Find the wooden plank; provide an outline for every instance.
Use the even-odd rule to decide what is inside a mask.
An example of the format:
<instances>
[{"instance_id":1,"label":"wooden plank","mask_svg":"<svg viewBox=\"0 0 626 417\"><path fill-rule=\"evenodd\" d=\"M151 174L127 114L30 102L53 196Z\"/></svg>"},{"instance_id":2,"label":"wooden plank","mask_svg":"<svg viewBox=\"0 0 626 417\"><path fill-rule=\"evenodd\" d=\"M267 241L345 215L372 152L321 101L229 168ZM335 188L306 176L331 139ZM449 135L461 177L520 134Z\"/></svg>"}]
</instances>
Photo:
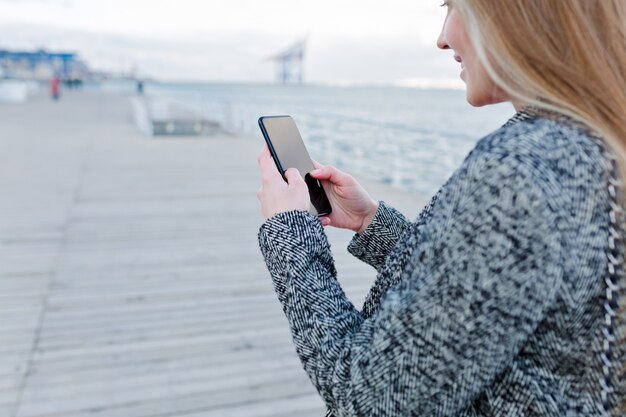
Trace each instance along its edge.
<instances>
[{"instance_id":1,"label":"wooden plank","mask_svg":"<svg viewBox=\"0 0 626 417\"><path fill-rule=\"evenodd\" d=\"M182 343L170 348L159 346L155 348L132 351L123 350L113 353L102 353L86 352L82 355L67 356L57 360L44 360L36 362L31 368L31 375L45 378L50 376L55 377L65 375L69 378L76 378L75 374L98 372L103 369L113 370L121 375L125 372L131 372L138 367L172 362L176 363L184 358L189 358L190 360L209 357L218 362L224 360L228 363L252 356L264 357L278 354L295 355L295 351L292 346L285 346L283 339L277 337L272 341L265 344L247 342L231 343L226 342L214 346L201 343L192 344Z\"/></svg>"},{"instance_id":2,"label":"wooden plank","mask_svg":"<svg viewBox=\"0 0 626 417\"><path fill-rule=\"evenodd\" d=\"M238 361L219 364L209 361L195 361L191 364L174 362L169 364L176 364L176 372L172 372L172 368L145 367L126 372L122 374L114 372L102 372L95 375L97 379L90 379L95 374L86 374L74 375L73 379L61 382L38 378L33 378L24 394L23 400L33 402L54 401L62 399L70 400L73 396L90 397L97 397L99 393L111 390L111 381L116 380L115 391L127 391L131 395L135 392L156 390L175 383L179 391L187 381L194 381L194 386L204 381L201 386L203 390L209 390L212 386L220 389L228 386L228 381L233 378L237 381L255 375L262 381L268 381L276 378L278 374L293 375L299 375L300 365L297 359L292 354L281 358L271 357L255 358L250 361ZM237 387L240 382L235 382L233 388ZM206 370L210 365L210 373Z\"/></svg>"},{"instance_id":3,"label":"wooden plank","mask_svg":"<svg viewBox=\"0 0 626 417\"><path fill-rule=\"evenodd\" d=\"M9 404L5 405L0 405L0 417L13 417L14 415L13 413L15 406L14 404Z\"/></svg>"},{"instance_id":4,"label":"wooden plank","mask_svg":"<svg viewBox=\"0 0 626 417\"><path fill-rule=\"evenodd\" d=\"M223 374L253 372L270 364L277 365L286 365L297 368L301 367L300 363L294 350L278 343L275 347L268 349L239 349L235 350L203 349L190 353L177 351L165 352L156 351L154 355L141 356L133 360L118 361L103 361L99 363L92 358L90 362L78 363L75 368L71 364L57 363L57 367L35 367L31 369L30 382L32 386L47 386L54 387L64 385L99 383L103 381L110 381L112 377L119 379L156 374L171 374L173 369L181 373L191 370L205 369L209 367L215 373L219 372ZM16 388L15 378L6 381L6 388Z\"/></svg>"},{"instance_id":5,"label":"wooden plank","mask_svg":"<svg viewBox=\"0 0 626 417\"><path fill-rule=\"evenodd\" d=\"M225 390L202 392L185 395L175 395L171 394L165 397L151 400L136 401L97 408L81 409L66 411L63 415L69 417L87 415L91 417L126 417L130 416L145 417L185 416L196 413L204 414L213 413L219 415L220 411L227 408L242 406L256 405L264 401L288 398L290 403L297 403L301 406L300 397L304 395L311 398L309 382L301 378L286 380L278 380L256 386L245 392L245 399L242 401L242 392L238 390ZM317 411L321 406L321 400L317 399ZM317 416L324 415L318 412ZM300 416L300 413L292 414Z\"/></svg>"},{"instance_id":6,"label":"wooden plank","mask_svg":"<svg viewBox=\"0 0 626 417\"><path fill-rule=\"evenodd\" d=\"M116 386L120 381L108 381L107 389L95 393L81 395L80 390L76 395L70 387L63 398L40 400L35 397L30 397L30 386L25 390L19 415L26 416L44 415L51 409L60 414L69 414L73 411L105 407L113 407L133 402L152 401L168 396L183 396L204 393L229 391L236 394L240 402L245 402L247 393L262 385L281 380L293 383L292 377L297 375L292 367L287 368L279 368L272 370L270 374L255 374L237 375L220 378L213 378L209 375L202 378L191 377L187 378L184 373L174 373L163 378L155 377L157 384L144 387L129 387L125 385L118 390ZM310 392L314 391L306 377L302 376L301 383Z\"/></svg>"}]
</instances>

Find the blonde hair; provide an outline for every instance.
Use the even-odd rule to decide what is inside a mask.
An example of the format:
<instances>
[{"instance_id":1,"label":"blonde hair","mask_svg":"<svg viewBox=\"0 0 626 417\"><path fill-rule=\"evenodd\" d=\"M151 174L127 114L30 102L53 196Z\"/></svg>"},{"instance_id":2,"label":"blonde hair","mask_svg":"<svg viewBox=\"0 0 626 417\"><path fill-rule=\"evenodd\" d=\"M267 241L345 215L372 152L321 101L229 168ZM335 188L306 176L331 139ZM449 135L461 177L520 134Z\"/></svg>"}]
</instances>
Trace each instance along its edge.
<instances>
[{"instance_id":1,"label":"blonde hair","mask_svg":"<svg viewBox=\"0 0 626 417\"><path fill-rule=\"evenodd\" d=\"M463 17L473 44L490 77L513 101L564 114L584 124L600 135L608 148L615 154L622 184L626 185L626 0L451 0L451 4ZM610 410L613 415L624 415L626 411L626 399L620 399ZM626 311L623 293L618 316L622 326L626 321ZM617 351L626 349L626 341L622 332ZM624 208L626 187L621 187L621 203ZM624 368L614 378L624 378Z\"/></svg>"}]
</instances>

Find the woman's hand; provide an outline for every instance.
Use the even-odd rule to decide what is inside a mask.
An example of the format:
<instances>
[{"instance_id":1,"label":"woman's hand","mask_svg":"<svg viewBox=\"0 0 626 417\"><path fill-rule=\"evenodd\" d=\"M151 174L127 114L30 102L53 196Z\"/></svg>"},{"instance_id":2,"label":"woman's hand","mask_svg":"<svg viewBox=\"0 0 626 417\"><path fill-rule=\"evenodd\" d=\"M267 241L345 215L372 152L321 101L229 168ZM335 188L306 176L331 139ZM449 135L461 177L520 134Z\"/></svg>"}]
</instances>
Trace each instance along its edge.
<instances>
[{"instance_id":1,"label":"woman's hand","mask_svg":"<svg viewBox=\"0 0 626 417\"><path fill-rule=\"evenodd\" d=\"M310 198L307 186L304 180L297 169L293 168L288 169L285 173L288 183L284 181L281 175L278 171L266 144L258 158L262 179L262 186L257 193L257 197L261 204L263 216L268 219L279 213L294 210L301 210L308 211L310 206Z\"/></svg>"},{"instance_id":2,"label":"woman's hand","mask_svg":"<svg viewBox=\"0 0 626 417\"><path fill-rule=\"evenodd\" d=\"M332 207L331 215L319 218L324 226L331 226L348 229L360 233L364 231L371 222L379 206L378 202L372 199L369 195L353 177L332 166L324 166L314 161L315 169L309 173L314 178L320 180Z\"/></svg>"}]
</instances>

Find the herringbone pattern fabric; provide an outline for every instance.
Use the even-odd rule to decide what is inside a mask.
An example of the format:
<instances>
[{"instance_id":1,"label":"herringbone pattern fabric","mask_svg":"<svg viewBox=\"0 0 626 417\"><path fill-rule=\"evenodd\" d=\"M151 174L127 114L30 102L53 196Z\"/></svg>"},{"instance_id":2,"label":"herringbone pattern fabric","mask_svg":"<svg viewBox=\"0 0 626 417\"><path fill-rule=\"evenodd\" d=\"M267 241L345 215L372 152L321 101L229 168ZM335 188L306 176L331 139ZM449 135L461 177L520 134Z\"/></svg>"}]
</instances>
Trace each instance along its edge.
<instances>
[{"instance_id":1,"label":"herringbone pattern fabric","mask_svg":"<svg viewBox=\"0 0 626 417\"><path fill-rule=\"evenodd\" d=\"M346 298L336 278L331 252L320 221L306 212L295 211L278 214L261 226L259 241L279 299L291 327L294 345L308 376L329 408L328 416L598 416L602 306L608 227L607 170L598 146L581 130L559 122L537 117L506 125L481 141L413 224L383 203L368 230L354 238L348 249L378 270L378 276L362 310L357 310Z\"/></svg>"}]
</instances>

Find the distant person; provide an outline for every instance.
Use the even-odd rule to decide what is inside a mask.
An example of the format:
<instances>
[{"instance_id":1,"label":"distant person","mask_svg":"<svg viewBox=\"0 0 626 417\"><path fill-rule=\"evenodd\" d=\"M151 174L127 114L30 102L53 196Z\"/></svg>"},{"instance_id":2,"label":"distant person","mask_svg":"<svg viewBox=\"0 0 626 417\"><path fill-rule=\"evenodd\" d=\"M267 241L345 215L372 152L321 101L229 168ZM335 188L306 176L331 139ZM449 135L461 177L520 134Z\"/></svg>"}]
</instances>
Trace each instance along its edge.
<instances>
[{"instance_id":1,"label":"distant person","mask_svg":"<svg viewBox=\"0 0 626 417\"><path fill-rule=\"evenodd\" d=\"M323 182L332 205L332 214L320 219L308 213L309 195L301 173L289 168L284 182L265 147L259 157L263 184L258 194L266 221L260 229L259 242L303 366L325 403L330 416L554 416L625 416L626 302L624 270L624 195L626 140L626 2L622 0L453 0L444 2L448 12L437 44L440 49L454 51L454 59L461 65L467 101L476 107L509 101L518 112L501 127L481 140L413 223L384 202L374 201L352 177L332 166L320 166L310 174ZM357 232L347 249L379 272L360 312L342 292L323 226L344 228Z\"/></svg>"},{"instance_id":2,"label":"distant person","mask_svg":"<svg viewBox=\"0 0 626 417\"><path fill-rule=\"evenodd\" d=\"M59 100L60 96L60 80L58 76L54 76L50 81L50 88L51 98L54 100Z\"/></svg>"},{"instance_id":3,"label":"distant person","mask_svg":"<svg viewBox=\"0 0 626 417\"><path fill-rule=\"evenodd\" d=\"M139 95L143 95L144 91L144 84L142 80L137 80L136 89L137 94Z\"/></svg>"}]
</instances>

